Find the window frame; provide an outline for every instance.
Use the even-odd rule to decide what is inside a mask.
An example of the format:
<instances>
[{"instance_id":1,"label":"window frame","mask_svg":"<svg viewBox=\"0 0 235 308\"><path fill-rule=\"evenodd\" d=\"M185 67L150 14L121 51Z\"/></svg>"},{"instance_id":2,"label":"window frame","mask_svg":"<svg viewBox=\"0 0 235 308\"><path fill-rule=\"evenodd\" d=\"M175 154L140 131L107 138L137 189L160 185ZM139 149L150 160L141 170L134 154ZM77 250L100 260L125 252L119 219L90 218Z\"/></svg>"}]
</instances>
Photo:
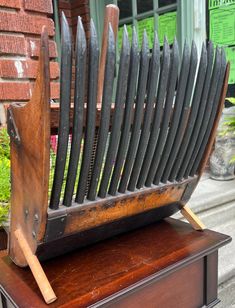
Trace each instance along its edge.
<instances>
[{"instance_id":1,"label":"window frame","mask_svg":"<svg viewBox=\"0 0 235 308\"><path fill-rule=\"evenodd\" d=\"M157 30L158 20L159 15L170 12L177 11L178 7L178 0L177 0L175 4L168 5L160 8L158 6L158 0L152 0L153 4L153 9L143 13L138 13L137 6L137 0L131 0L132 2L132 16L130 17L120 19L119 23L119 27L123 26L125 24L130 24L134 25L138 32L138 21L142 20L149 17L154 17L154 28L155 32ZM118 6L118 0L113 0L112 3Z\"/></svg>"},{"instance_id":2,"label":"window frame","mask_svg":"<svg viewBox=\"0 0 235 308\"><path fill-rule=\"evenodd\" d=\"M189 42L194 39L197 46L200 51L203 42L206 42L206 0L177 0L177 38L179 46L180 51L182 54L185 38ZM90 0L90 8L91 16L94 20L97 27L98 32L101 46L101 36L103 27L104 11L106 4L117 4L116 0ZM159 8L159 12L163 13L167 6L163 8ZM155 25L156 28L156 22Z\"/></svg>"}]
</instances>

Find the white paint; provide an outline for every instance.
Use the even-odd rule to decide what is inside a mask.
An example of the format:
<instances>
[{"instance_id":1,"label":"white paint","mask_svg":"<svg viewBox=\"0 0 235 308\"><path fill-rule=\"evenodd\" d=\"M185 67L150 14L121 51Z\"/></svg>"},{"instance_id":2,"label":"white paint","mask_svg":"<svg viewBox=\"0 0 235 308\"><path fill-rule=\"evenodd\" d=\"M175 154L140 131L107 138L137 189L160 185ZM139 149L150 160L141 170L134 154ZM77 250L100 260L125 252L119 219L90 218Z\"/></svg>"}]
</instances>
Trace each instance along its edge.
<instances>
[{"instance_id":1,"label":"white paint","mask_svg":"<svg viewBox=\"0 0 235 308\"><path fill-rule=\"evenodd\" d=\"M24 74L24 70L23 68L22 61L18 60L15 60L14 63L15 66L17 71L18 77L19 78L23 78Z\"/></svg>"},{"instance_id":2,"label":"white paint","mask_svg":"<svg viewBox=\"0 0 235 308\"><path fill-rule=\"evenodd\" d=\"M194 24L193 38L199 50L201 49L202 43L206 41L206 8L205 1L198 0L194 0Z\"/></svg>"},{"instance_id":3,"label":"white paint","mask_svg":"<svg viewBox=\"0 0 235 308\"><path fill-rule=\"evenodd\" d=\"M6 123L6 115L5 111L4 106L1 102L0 105L0 123L1 125L5 125Z\"/></svg>"},{"instance_id":4,"label":"white paint","mask_svg":"<svg viewBox=\"0 0 235 308\"><path fill-rule=\"evenodd\" d=\"M36 46L35 42L34 42L30 40L30 46L32 51L34 51L36 47Z\"/></svg>"}]
</instances>

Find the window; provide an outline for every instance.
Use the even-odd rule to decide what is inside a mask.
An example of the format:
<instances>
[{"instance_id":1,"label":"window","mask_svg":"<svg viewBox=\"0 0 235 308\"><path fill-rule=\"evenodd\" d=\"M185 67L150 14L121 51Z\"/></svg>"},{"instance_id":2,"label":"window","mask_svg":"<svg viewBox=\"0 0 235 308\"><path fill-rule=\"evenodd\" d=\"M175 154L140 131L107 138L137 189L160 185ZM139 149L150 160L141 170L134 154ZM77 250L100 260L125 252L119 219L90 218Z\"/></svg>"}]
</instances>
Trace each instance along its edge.
<instances>
[{"instance_id":1,"label":"window","mask_svg":"<svg viewBox=\"0 0 235 308\"><path fill-rule=\"evenodd\" d=\"M177 14L177 0L115 0L114 3L119 6L120 12L119 32L118 34L119 48L121 43L123 28L124 24L126 24L129 37L131 40L132 26L134 25L138 31L139 44L141 44L144 29L146 29L148 36L150 47L153 41L154 35L154 30L157 30L159 36L160 44L163 45L164 35L166 35L170 44L172 44L176 34Z\"/></svg>"}]
</instances>

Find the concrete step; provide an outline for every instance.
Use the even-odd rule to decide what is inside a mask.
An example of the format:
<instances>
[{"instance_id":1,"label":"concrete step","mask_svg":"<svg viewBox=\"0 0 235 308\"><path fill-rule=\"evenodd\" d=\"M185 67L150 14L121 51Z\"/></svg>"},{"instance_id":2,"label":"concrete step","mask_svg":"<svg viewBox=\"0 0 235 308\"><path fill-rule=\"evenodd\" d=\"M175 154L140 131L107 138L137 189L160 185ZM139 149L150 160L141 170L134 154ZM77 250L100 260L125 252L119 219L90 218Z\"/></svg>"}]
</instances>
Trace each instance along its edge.
<instances>
[{"instance_id":1,"label":"concrete step","mask_svg":"<svg viewBox=\"0 0 235 308\"><path fill-rule=\"evenodd\" d=\"M218 296L221 301L216 307L219 308L234 308L235 306L235 278L231 280L230 280L225 283L221 285L220 284Z\"/></svg>"},{"instance_id":2,"label":"concrete step","mask_svg":"<svg viewBox=\"0 0 235 308\"><path fill-rule=\"evenodd\" d=\"M234 278L235 278L235 221L229 221L229 222L222 224L219 225L213 228L213 230L229 235L233 238L232 242L219 250L219 270L218 279L219 285L220 285ZM235 294L235 289L234 292Z\"/></svg>"},{"instance_id":3,"label":"concrete step","mask_svg":"<svg viewBox=\"0 0 235 308\"><path fill-rule=\"evenodd\" d=\"M226 234L230 236L234 239L232 242L219 250L219 284L223 283L229 280L233 277L235 277L235 202L231 202L226 204L211 208L209 210L198 213L198 216L206 226L209 229L222 233Z\"/></svg>"},{"instance_id":4,"label":"concrete step","mask_svg":"<svg viewBox=\"0 0 235 308\"><path fill-rule=\"evenodd\" d=\"M234 239L232 242L219 250L219 285L231 280L235 275L235 181L217 181L206 179L201 182L198 186L198 188L191 200L190 207L195 211L206 226L206 227L215 231L229 235Z\"/></svg>"},{"instance_id":5,"label":"concrete step","mask_svg":"<svg viewBox=\"0 0 235 308\"><path fill-rule=\"evenodd\" d=\"M235 180L229 181L217 181L209 179L208 175L205 175L200 182L192 196L189 203L190 208L194 211L206 226L206 227L215 231L229 235L234 239L232 242L219 250L219 286L229 281L235 277ZM177 213L174 217L184 220L181 214Z\"/></svg>"},{"instance_id":6,"label":"concrete step","mask_svg":"<svg viewBox=\"0 0 235 308\"><path fill-rule=\"evenodd\" d=\"M235 180L227 181L219 181L213 180L209 178L205 175L200 182L194 192L189 202L190 208L196 212L196 213L204 211L219 205L228 203L235 200Z\"/></svg>"}]
</instances>

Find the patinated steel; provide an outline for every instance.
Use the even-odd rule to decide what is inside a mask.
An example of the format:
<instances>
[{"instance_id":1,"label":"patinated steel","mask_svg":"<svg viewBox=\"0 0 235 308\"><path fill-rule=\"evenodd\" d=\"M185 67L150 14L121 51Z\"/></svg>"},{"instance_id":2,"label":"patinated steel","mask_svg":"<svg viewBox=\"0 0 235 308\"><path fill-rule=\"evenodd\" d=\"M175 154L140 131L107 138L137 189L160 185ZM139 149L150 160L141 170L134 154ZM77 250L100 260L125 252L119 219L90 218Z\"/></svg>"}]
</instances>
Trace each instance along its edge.
<instances>
[{"instance_id":1,"label":"patinated steel","mask_svg":"<svg viewBox=\"0 0 235 308\"><path fill-rule=\"evenodd\" d=\"M190 107L190 101L185 101L185 105L182 112L178 128L177 127L177 132L175 136L174 141L171 152L164 171L161 177L161 181L165 184L168 179L172 168L175 162L177 154L179 158L178 151L183 147L184 137L186 133L186 136L195 122L196 116L200 102L201 95L205 78L205 74L207 65L207 50L203 45L201 54L201 58L198 71L196 84L195 89L193 95L193 99ZM187 130L185 128L187 124Z\"/></svg>"},{"instance_id":2,"label":"patinated steel","mask_svg":"<svg viewBox=\"0 0 235 308\"><path fill-rule=\"evenodd\" d=\"M84 201L87 184L87 178L88 176L92 153L95 133L95 125L96 113L97 95L98 75L99 57L99 53L98 40L96 30L93 22L91 19L90 34L89 56L88 73L88 98L87 105L86 124L84 140L84 148L83 152L81 168L78 185L76 196L76 202L81 203Z\"/></svg>"},{"instance_id":3,"label":"patinated steel","mask_svg":"<svg viewBox=\"0 0 235 308\"><path fill-rule=\"evenodd\" d=\"M64 173L66 162L69 134L69 115L71 95L72 55L72 44L70 31L68 23L64 13L62 15L62 19L61 36L62 40L61 57L61 71L60 94L60 117L58 139L57 152L53 185L51 195L50 204L50 208L56 209L59 207L61 191L64 177Z\"/></svg>"},{"instance_id":4,"label":"patinated steel","mask_svg":"<svg viewBox=\"0 0 235 308\"><path fill-rule=\"evenodd\" d=\"M148 188L152 184L157 169L159 165L167 136L171 113L173 106L174 99L175 93L176 83L178 79L179 61L179 53L178 44L175 38L173 45L171 56L171 64L169 77L168 81L167 92L163 115L160 128L160 132L158 142L156 146L153 158L151 164L150 168L145 184Z\"/></svg>"},{"instance_id":5,"label":"patinated steel","mask_svg":"<svg viewBox=\"0 0 235 308\"><path fill-rule=\"evenodd\" d=\"M164 103L166 95L168 81L170 66L170 48L166 38L165 38L164 42L162 59L161 64L160 80L159 81L157 97L156 99L154 112L153 119L151 126L151 131L143 163L138 180L137 184L137 188L142 188L145 183L149 170L154 153L155 149L158 139L159 133L159 129L162 117Z\"/></svg>"},{"instance_id":6,"label":"patinated steel","mask_svg":"<svg viewBox=\"0 0 235 308\"><path fill-rule=\"evenodd\" d=\"M115 43L114 34L111 26L109 26L108 39L107 53L106 60L106 65L104 79L104 85L102 97L102 104L100 124L98 137L98 141L95 155L95 159L91 177L91 182L89 187L88 196L88 200L94 200L96 196L98 183L100 176L102 165L104 159L105 149L109 131L111 106L112 101L113 87L115 67Z\"/></svg>"},{"instance_id":7,"label":"patinated steel","mask_svg":"<svg viewBox=\"0 0 235 308\"><path fill-rule=\"evenodd\" d=\"M139 79L138 82L137 96L135 106L135 110L133 124L131 132L131 136L130 140L127 154L120 182L119 188L119 192L123 193L126 190L130 175L134 162L138 145L139 137L143 114L145 98L147 85L147 81L149 65L149 53L148 40L147 36L146 31L144 31L142 45L140 61Z\"/></svg>"},{"instance_id":8,"label":"patinated steel","mask_svg":"<svg viewBox=\"0 0 235 308\"><path fill-rule=\"evenodd\" d=\"M201 128L199 124L201 123L202 116L198 116L199 123L197 125L196 119L196 115L202 115L204 111L206 103L210 85L213 61L214 52L213 51L213 45L210 41L208 45L207 56L207 64L206 71L205 80L202 93L197 95L201 96L201 102L198 110L192 109L192 115L190 115L187 130L184 135L182 142L181 148L179 150L177 161L174 165L171 172L170 177L171 178L175 179L177 174L177 179L182 179L184 172L184 165L186 165L184 159L187 155L186 152L192 149L188 143L192 143L196 141L192 136L194 130ZM204 46L201 48L205 48ZM196 94L196 89L195 92Z\"/></svg>"},{"instance_id":9,"label":"patinated steel","mask_svg":"<svg viewBox=\"0 0 235 308\"><path fill-rule=\"evenodd\" d=\"M193 154L192 161L193 162L192 167L190 165L189 170L190 168L189 174L191 175L196 173L199 165L201 161L203 155L205 151L206 146L214 123L220 100L220 95L222 88L223 83L226 69L226 58L224 49L222 49L221 54L221 68L218 82L215 95L214 97L212 111L211 111L205 134L204 133L203 139L200 145L200 149L199 150L195 149Z\"/></svg>"},{"instance_id":10,"label":"patinated steel","mask_svg":"<svg viewBox=\"0 0 235 308\"><path fill-rule=\"evenodd\" d=\"M126 27L124 27L122 47L121 54L119 72L118 76L115 106L114 114L109 143L108 150L105 162L104 169L99 190L98 196L104 199L107 193L111 173L112 171L113 162L115 161L118 148L119 141L121 133L121 128L124 106L126 99L127 88L128 82L128 76L130 60L130 46Z\"/></svg>"},{"instance_id":11,"label":"patinated steel","mask_svg":"<svg viewBox=\"0 0 235 308\"><path fill-rule=\"evenodd\" d=\"M123 126L116 160L109 189L109 194L114 195L116 193L122 169L128 147L128 143L130 134L130 130L132 122L132 116L136 94L137 82L138 78L139 60L138 42L137 37L136 29L134 27L133 29L132 44L130 58L130 63L128 83L127 93L124 113Z\"/></svg>"},{"instance_id":12,"label":"patinated steel","mask_svg":"<svg viewBox=\"0 0 235 308\"><path fill-rule=\"evenodd\" d=\"M137 182L146 151L150 134L150 130L153 111L155 101L156 97L156 91L158 87L160 68L160 47L157 33L155 32L153 48L152 49L151 61L150 63L147 90L146 106L144 114L143 124L140 135L140 138L137 151L128 186L128 191L132 191L136 188Z\"/></svg>"},{"instance_id":13,"label":"patinated steel","mask_svg":"<svg viewBox=\"0 0 235 308\"><path fill-rule=\"evenodd\" d=\"M66 207L71 205L73 195L78 166L79 157L80 153L82 136L83 136L83 122L84 112L85 90L85 85L87 48L85 33L80 16L78 20L75 56L75 86L74 101L73 122L72 137L71 150L67 177L64 198L63 203Z\"/></svg>"},{"instance_id":14,"label":"patinated steel","mask_svg":"<svg viewBox=\"0 0 235 308\"><path fill-rule=\"evenodd\" d=\"M7 131L12 140L18 145L20 145L20 138L18 130L15 122L13 113L11 109L8 109L7 112Z\"/></svg>"},{"instance_id":15,"label":"patinated steel","mask_svg":"<svg viewBox=\"0 0 235 308\"><path fill-rule=\"evenodd\" d=\"M179 79L178 87L175 99L174 107L171 122L168 133L167 138L164 149L162 153L162 157L155 175L154 182L155 183L159 184L160 181L165 169L172 150L174 140L176 135L182 109L184 102L184 98L186 91L186 87L188 79L189 71L190 55L190 51L189 47L187 43L185 43L183 54Z\"/></svg>"},{"instance_id":16,"label":"patinated steel","mask_svg":"<svg viewBox=\"0 0 235 308\"><path fill-rule=\"evenodd\" d=\"M206 104L204 109L203 107L203 113L199 114L198 112L198 116L202 117L203 119L202 118L200 129L196 132L199 134L194 134L195 132L194 130L191 139L191 144L190 144L185 157L185 165L186 167L184 171L184 177L187 177L191 168L193 161L191 161L192 158L196 156L199 149L207 128L208 123L209 121L213 106L215 106L215 99L216 89L218 85L219 78L221 70L221 56L219 48L217 46L216 53L214 63L213 70L211 78L210 88L207 99ZM197 126L196 122L195 120L195 125ZM200 108L199 111L201 111ZM211 85L213 84L214 86Z\"/></svg>"}]
</instances>

